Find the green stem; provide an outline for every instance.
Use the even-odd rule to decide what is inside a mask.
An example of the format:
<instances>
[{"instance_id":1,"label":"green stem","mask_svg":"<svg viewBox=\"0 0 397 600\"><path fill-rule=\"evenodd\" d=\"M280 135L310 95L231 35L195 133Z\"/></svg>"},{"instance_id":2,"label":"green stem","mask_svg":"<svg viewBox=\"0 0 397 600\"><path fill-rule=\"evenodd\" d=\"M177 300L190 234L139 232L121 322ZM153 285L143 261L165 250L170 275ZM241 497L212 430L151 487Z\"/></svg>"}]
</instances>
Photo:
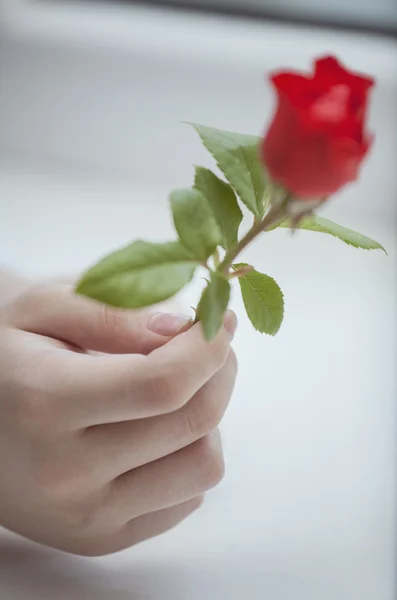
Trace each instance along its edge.
<instances>
[{"instance_id":1,"label":"green stem","mask_svg":"<svg viewBox=\"0 0 397 600\"><path fill-rule=\"evenodd\" d=\"M253 226L251 228L241 240L237 243L235 247L229 250L226 254L222 262L216 265L216 270L229 276L229 271L232 264L236 257L260 234L270 229L286 218L286 206L288 201L288 197L285 197L284 201L279 203L271 208L262 220L255 219ZM193 323L196 324L199 320L197 310Z\"/></svg>"},{"instance_id":2,"label":"green stem","mask_svg":"<svg viewBox=\"0 0 397 600\"><path fill-rule=\"evenodd\" d=\"M236 245L235 247L228 251L223 260L220 264L217 270L227 274L234 260L259 234L264 232L285 218L285 204L283 203L279 205L273 206L262 221L255 222L251 229L246 234Z\"/></svg>"}]
</instances>

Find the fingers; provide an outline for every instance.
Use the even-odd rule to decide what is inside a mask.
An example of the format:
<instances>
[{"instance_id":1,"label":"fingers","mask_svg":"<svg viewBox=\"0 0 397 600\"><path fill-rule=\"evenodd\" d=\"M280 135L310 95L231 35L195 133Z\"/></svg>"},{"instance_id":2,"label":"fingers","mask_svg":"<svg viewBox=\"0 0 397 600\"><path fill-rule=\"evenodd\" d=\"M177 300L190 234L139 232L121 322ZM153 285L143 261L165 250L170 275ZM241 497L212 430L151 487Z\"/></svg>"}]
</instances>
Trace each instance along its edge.
<instances>
[{"instance_id":1,"label":"fingers","mask_svg":"<svg viewBox=\"0 0 397 600\"><path fill-rule=\"evenodd\" d=\"M81 439L83 445L80 451L89 465L91 477L97 482L103 484L130 470L159 459L175 452L189 445L213 431L219 424L229 403L234 386L237 372L237 363L234 352L230 350L225 364L196 394L187 404L175 412L151 418L112 424L89 428Z\"/></svg>"},{"instance_id":2,"label":"fingers","mask_svg":"<svg viewBox=\"0 0 397 600\"><path fill-rule=\"evenodd\" d=\"M200 507L203 501L203 495L178 505L138 517L128 522L119 537L118 542L120 549L128 547L159 535L171 529L183 521Z\"/></svg>"},{"instance_id":3,"label":"fingers","mask_svg":"<svg viewBox=\"0 0 397 600\"><path fill-rule=\"evenodd\" d=\"M107 535L89 537L74 544L72 548L66 548L75 554L93 557L107 555L128 548L146 540L162 534L178 525L193 513L202 505L204 498L202 495L178 505L138 517L129 521L109 536Z\"/></svg>"},{"instance_id":4,"label":"fingers","mask_svg":"<svg viewBox=\"0 0 397 600\"><path fill-rule=\"evenodd\" d=\"M140 353L145 354L160 346L187 326L189 319L174 315L152 314L148 311L131 311L114 309L75 294L72 287L67 285L50 285L45 288L42 286L20 297L13 308L13 321L16 326L26 331L62 340L84 349L109 353Z\"/></svg>"},{"instance_id":5,"label":"fingers","mask_svg":"<svg viewBox=\"0 0 397 600\"><path fill-rule=\"evenodd\" d=\"M187 331L170 340L163 348L157 349L147 356L106 356L94 357L70 353L69 360L60 360L57 371L59 387L63 392L64 398L58 401L63 405L65 424L69 419L74 427L82 427L149 417L173 412L186 404L209 379L222 368L228 356L231 342L236 325L235 314L229 311L225 319L225 325L211 344L204 340L200 324L196 324Z\"/></svg>"},{"instance_id":6,"label":"fingers","mask_svg":"<svg viewBox=\"0 0 397 600\"><path fill-rule=\"evenodd\" d=\"M188 501L202 494L219 483L224 476L224 465L222 449L219 432L215 432L195 442L191 445L173 454L126 473L112 482L106 500L105 513L103 517L114 523L126 523L134 518Z\"/></svg>"}]
</instances>

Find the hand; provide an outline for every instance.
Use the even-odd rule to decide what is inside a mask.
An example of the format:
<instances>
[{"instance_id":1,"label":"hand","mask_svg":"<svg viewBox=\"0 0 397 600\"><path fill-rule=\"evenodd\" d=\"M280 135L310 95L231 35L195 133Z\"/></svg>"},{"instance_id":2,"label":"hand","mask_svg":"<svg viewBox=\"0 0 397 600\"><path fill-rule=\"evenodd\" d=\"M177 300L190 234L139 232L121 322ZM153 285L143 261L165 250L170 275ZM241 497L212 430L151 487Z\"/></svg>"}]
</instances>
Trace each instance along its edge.
<instances>
[{"instance_id":1,"label":"hand","mask_svg":"<svg viewBox=\"0 0 397 600\"><path fill-rule=\"evenodd\" d=\"M200 505L203 493L218 483L225 472L217 428L231 396L236 374L236 358L229 346L236 326L234 313L227 313L224 327L212 343L205 342L198 324L179 332L184 324L177 317L114 310L74 295L71 287L56 284L31 289L0 310L0 525L38 542L77 554L98 555L116 551L163 532L180 522Z\"/></svg>"}]
</instances>

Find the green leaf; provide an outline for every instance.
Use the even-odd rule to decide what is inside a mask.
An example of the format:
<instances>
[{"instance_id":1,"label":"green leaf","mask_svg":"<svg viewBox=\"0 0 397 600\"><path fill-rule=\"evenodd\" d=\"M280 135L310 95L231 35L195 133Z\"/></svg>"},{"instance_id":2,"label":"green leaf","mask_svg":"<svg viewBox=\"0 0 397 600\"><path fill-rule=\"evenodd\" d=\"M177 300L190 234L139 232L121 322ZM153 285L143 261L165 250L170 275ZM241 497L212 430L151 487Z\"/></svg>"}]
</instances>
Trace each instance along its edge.
<instances>
[{"instance_id":1,"label":"green leaf","mask_svg":"<svg viewBox=\"0 0 397 600\"><path fill-rule=\"evenodd\" d=\"M86 272L78 284L76 291L81 294L113 306L127 308L139 308L163 301L171 297L191 280L198 263L191 255L179 242L159 243L151 243L143 241L137 241L107 256Z\"/></svg>"},{"instance_id":2,"label":"green leaf","mask_svg":"<svg viewBox=\"0 0 397 600\"><path fill-rule=\"evenodd\" d=\"M208 200L199 190L193 189L184 189L171 192L170 199L174 222L178 234L183 245L200 261L206 261L213 253L222 240L221 232L216 221Z\"/></svg>"},{"instance_id":3,"label":"green leaf","mask_svg":"<svg viewBox=\"0 0 397 600\"><path fill-rule=\"evenodd\" d=\"M218 166L237 193L242 201L252 213L258 217L262 217L264 213L264 195L266 184L265 170L260 161L258 149L260 138L252 135L245 135L216 129L192 123L199 135L204 145L214 157Z\"/></svg>"},{"instance_id":4,"label":"green leaf","mask_svg":"<svg viewBox=\"0 0 397 600\"><path fill-rule=\"evenodd\" d=\"M273 336L277 333L283 320L284 312L284 301L282 292L275 280L270 277L255 270L253 270L246 275L239 278L242 295L247 314L254 328L262 333L266 333ZM232 267L237 269L248 265L242 264L236 264Z\"/></svg>"},{"instance_id":5,"label":"green leaf","mask_svg":"<svg viewBox=\"0 0 397 600\"><path fill-rule=\"evenodd\" d=\"M316 215L303 218L302 220L298 225L298 229L314 231L329 234L354 247L368 250L379 249L387 254L385 248L377 242L351 229L342 226L326 218ZM278 227L289 228L291 227L290 222L285 221Z\"/></svg>"},{"instance_id":6,"label":"green leaf","mask_svg":"<svg viewBox=\"0 0 397 600\"><path fill-rule=\"evenodd\" d=\"M214 338L222 326L224 315L228 305L230 297L230 282L222 275L215 272L211 272L211 278L201 297L197 310L197 317L201 322L205 338L210 341Z\"/></svg>"},{"instance_id":7,"label":"green leaf","mask_svg":"<svg viewBox=\"0 0 397 600\"><path fill-rule=\"evenodd\" d=\"M227 183L218 178L216 175L206 168L197 166L195 174L195 186L207 199L211 207L217 223L221 231L222 237L222 246L227 250L237 243L239 226L242 220L243 216L232 187Z\"/></svg>"}]
</instances>

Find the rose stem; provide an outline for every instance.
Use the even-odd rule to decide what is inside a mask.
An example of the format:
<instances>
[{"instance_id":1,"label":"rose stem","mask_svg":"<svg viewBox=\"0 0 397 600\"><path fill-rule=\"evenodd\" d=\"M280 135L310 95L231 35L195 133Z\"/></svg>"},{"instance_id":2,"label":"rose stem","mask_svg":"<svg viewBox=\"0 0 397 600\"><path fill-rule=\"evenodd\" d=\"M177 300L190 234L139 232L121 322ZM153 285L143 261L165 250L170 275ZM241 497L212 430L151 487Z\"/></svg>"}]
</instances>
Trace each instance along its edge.
<instances>
[{"instance_id":1,"label":"rose stem","mask_svg":"<svg viewBox=\"0 0 397 600\"><path fill-rule=\"evenodd\" d=\"M264 232L284 219L286 216L285 210L287 198L286 201L272 207L265 217L260 221L255 221L253 226L239 242L228 252L226 254L223 260L219 265L216 270L225 274L229 274L229 269L234 260L240 253L244 249L261 233ZM193 324L196 324L199 320L197 310Z\"/></svg>"},{"instance_id":2,"label":"rose stem","mask_svg":"<svg viewBox=\"0 0 397 600\"><path fill-rule=\"evenodd\" d=\"M272 208L264 218L263 221L255 222L253 226L246 234L225 256L223 260L220 264L217 270L222 272L228 274L229 269L234 260L240 253L244 249L255 239L258 234L266 231L285 217L285 206L283 202L281 205L277 205Z\"/></svg>"}]
</instances>

